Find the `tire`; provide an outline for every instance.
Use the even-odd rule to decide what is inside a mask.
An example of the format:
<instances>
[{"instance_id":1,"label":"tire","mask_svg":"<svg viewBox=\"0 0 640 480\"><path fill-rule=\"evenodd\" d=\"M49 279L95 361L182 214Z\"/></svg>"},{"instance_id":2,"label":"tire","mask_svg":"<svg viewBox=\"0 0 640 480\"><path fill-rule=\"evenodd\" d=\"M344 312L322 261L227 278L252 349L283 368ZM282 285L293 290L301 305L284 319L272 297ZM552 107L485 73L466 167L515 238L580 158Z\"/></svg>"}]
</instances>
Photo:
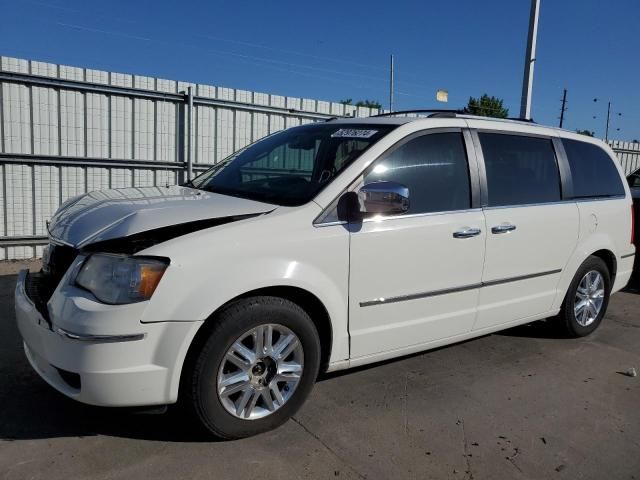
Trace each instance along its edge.
<instances>
[{"instance_id":1,"label":"tire","mask_svg":"<svg viewBox=\"0 0 640 480\"><path fill-rule=\"evenodd\" d=\"M282 298L266 296L257 296L234 302L215 315L193 358L185 379L186 403L199 422L210 432L220 439L236 439L251 436L274 429L284 423L297 412L311 391L319 371L321 351L318 333L309 315L297 304ZM249 354L256 354L252 362Z\"/></svg>"},{"instance_id":2,"label":"tire","mask_svg":"<svg viewBox=\"0 0 640 480\"><path fill-rule=\"evenodd\" d=\"M574 338L587 336L596 330L602 321L608 306L611 289L611 281L609 269L604 261L600 257L591 256L585 260L576 273L570 285L563 302L558 317L558 326L567 337ZM589 273L592 285L598 282L598 290L589 295L592 304L587 304L583 309L579 309L580 303L586 301L584 279ZM601 297L601 304L597 299Z\"/></svg>"}]
</instances>

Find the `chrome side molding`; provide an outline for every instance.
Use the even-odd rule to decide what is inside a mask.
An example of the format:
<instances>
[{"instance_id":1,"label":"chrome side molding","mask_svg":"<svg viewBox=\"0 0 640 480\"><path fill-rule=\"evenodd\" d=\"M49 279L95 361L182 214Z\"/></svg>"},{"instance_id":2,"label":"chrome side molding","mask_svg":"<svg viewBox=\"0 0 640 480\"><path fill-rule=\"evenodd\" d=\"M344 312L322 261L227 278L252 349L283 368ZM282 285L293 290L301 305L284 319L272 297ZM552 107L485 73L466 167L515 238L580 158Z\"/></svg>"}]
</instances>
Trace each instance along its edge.
<instances>
[{"instance_id":1,"label":"chrome side molding","mask_svg":"<svg viewBox=\"0 0 640 480\"><path fill-rule=\"evenodd\" d=\"M530 279L560 273L562 269L553 270L520 276L494 280L445 289L404 295L392 297L383 297L358 303L360 307L365 307L384 304L401 302L405 301L455 293L480 288L493 286L502 284Z\"/></svg>"}]
</instances>

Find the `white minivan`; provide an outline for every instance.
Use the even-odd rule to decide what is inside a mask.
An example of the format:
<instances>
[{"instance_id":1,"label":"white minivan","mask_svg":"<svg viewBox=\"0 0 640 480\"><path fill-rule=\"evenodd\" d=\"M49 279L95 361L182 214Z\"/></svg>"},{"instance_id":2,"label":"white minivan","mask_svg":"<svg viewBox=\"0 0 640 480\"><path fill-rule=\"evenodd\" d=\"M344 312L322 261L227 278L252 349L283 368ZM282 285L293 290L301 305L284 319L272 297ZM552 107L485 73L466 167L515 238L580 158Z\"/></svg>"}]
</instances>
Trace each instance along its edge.
<instances>
[{"instance_id":1,"label":"white minivan","mask_svg":"<svg viewBox=\"0 0 640 480\"><path fill-rule=\"evenodd\" d=\"M223 438L240 438L268 430L285 422L300 408L320 372L345 369L444 345L549 317L571 337L588 335L600 325L611 294L623 288L631 277L634 254L631 194L612 151L599 140L527 122L500 120L443 112L416 118L385 116L331 120L288 129L251 144L183 186L134 188L93 192L63 203L49 224L50 243L40 272L21 271L15 293L16 316L27 357L34 369L57 390L83 403L106 406L153 406L184 402L211 433Z\"/></svg>"}]
</instances>

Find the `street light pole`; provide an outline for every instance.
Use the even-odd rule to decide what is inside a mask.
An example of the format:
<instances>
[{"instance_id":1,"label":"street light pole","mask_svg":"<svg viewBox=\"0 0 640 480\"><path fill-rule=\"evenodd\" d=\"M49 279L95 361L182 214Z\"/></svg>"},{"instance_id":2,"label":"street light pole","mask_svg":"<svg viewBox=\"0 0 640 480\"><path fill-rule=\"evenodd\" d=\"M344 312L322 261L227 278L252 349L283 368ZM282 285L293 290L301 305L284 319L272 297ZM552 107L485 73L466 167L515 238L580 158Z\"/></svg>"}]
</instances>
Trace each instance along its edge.
<instances>
[{"instance_id":1,"label":"street light pole","mask_svg":"<svg viewBox=\"0 0 640 480\"><path fill-rule=\"evenodd\" d=\"M605 142L608 142L608 137L610 120L611 104L610 100L608 103L608 107L606 125L605 138Z\"/></svg>"},{"instance_id":2,"label":"street light pole","mask_svg":"<svg viewBox=\"0 0 640 480\"><path fill-rule=\"evenodd\" d=\"M535 60L539 12L540 0L531 0L531 6L530 19L527 46L524 69L520 117L529 120L531 119L531 101L533 82Z\"/></svg>"},{"instance_id":3,"label":"street light pole","mask_svg":"<svg viewBox=\"0 0 640 480\"><path fill-rule=\"evenodd\" d=\"M390 57L390 73L389 96L389 111L393 113L394 105L394 57L392 54Z\"/></svg>"}]
</instances>

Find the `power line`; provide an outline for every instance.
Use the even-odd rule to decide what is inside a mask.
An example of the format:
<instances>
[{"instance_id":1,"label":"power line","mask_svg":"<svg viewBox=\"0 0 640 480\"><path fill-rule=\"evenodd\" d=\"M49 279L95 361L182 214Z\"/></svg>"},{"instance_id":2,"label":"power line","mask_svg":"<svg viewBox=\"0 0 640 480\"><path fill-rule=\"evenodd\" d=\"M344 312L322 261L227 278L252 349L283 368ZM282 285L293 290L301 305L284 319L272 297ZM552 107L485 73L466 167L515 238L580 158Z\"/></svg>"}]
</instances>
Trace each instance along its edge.
<instances>
[{"instance_id":1,"label":"power line","mask_svg":"<svg viewBox=\"0 0 640 480\"><path fill-rule=\"evenodd\" d=\"M374 69L381 71L387 71L384 67L360 63L336 58L321 56L299 52L262 45L249 42L225 38L211 36L209 35L203 35L202 38L219 41L256 48L262 49L285 54L290 55L302 56L315 59L328 61L350 65L358 67Z\"/></svg>"}]
</instances>

